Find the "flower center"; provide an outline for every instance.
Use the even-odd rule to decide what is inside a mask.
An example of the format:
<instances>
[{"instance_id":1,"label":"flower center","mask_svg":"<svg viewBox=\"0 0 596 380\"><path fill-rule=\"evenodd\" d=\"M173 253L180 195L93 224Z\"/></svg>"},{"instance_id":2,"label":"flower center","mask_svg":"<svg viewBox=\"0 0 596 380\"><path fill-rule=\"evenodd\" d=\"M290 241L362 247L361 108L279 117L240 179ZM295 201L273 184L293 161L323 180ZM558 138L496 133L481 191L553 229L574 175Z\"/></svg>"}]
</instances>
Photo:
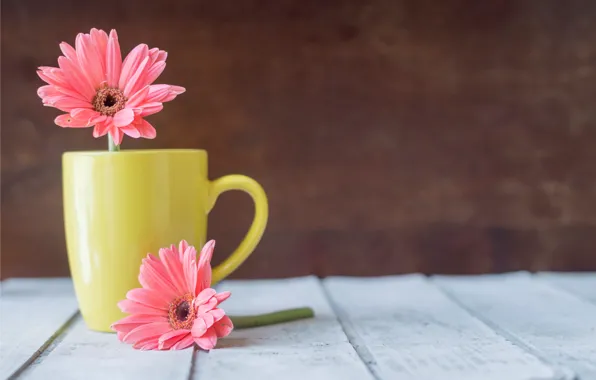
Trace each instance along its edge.
<instances>
[{"instance_id":1,"label":"flower center","mask_svg":"<svg viewBox=\"0 0 596 380\"><path fill-rule=\"evenodd\" d=\"M126 103L127 99L121 90L116 88L112 88L104 86L98 89L97 92L92 101L93 109L103 115L112 116L124 108Z\"/></svg>"},{"instance_id":2,"label":"flower center","mask_svg":"<svg viewBox=\"0 0 596 380\"><path fill-rule=\"evenodd\" d=\"M177 306L175 311L177 319L181 321L186 321L190 312L190 304L186 301L184 301Z\"/></svg>"},{"instance_id":3,"label":"flower center","mask_svg":"<svg viewBox=\"0 0 596 380\"><path fill-rule=\"evenodd\" d=\"M169 307L168 318L170 325L173 329L191 329L195 318L195 311L192 305L193 298L190 293L179 297L170 303Z\"/></svg>"}]
</instances>

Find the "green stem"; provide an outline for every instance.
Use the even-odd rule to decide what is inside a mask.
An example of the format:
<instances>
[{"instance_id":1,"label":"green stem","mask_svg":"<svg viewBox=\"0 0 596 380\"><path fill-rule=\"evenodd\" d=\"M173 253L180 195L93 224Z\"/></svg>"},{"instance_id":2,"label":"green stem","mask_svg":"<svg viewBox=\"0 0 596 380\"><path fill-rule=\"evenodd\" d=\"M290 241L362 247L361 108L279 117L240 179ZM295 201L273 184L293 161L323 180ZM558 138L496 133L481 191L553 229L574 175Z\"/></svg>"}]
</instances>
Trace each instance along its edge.
<instances>
[{"instance_id":1,"label":"green stem","mask_svg":"<svg viewBox=\"0 0 596 380\"><path fill-rule=\"evenodd\" d=\"M314 317L314 313L312 309L308 307L301 307L303 308L288 309L265 314L244 316L230 316L231 319L234 325L234 329L243 329L276 324Z\"/></svg>"},{"instance_id":2,"label":"green stem","mask_svg":"<svg viewBox=\"0 0 596 380\"><path fill-rule=\"evenodd\" d=\"M108 139L109 151L112 152L120 151L120 147L119 145L115 145L113 140L110 134L108 134Z\"/></svg>"}]
</instances>

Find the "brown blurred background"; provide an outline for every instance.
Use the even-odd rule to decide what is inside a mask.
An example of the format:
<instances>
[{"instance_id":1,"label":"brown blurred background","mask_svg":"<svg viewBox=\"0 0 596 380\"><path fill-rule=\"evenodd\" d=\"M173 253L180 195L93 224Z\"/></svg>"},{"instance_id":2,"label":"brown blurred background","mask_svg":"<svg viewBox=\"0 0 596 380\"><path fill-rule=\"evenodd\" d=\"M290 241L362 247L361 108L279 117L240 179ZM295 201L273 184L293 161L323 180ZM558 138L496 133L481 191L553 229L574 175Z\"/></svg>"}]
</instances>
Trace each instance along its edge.
<instances>
[{"instance_id":1,"label":"brown blurred background","mask_svg":"<svg viewBox=\"0 0 596 380\"><path fill-rule=\"evenodd\" d=\"M39 65L56 66L60 41L74 42L75 35L94 27L118 30L124 54L141 41L169 51L168 66L158 82L185 86L188 91L149 119L158 129L157 140L125 140L123 148L201 148L209 150L211 177L237 172L252 176L264 185L270 200L270 222L261 245L234 277L275 277L309 274L377 275L418 271L429 273L478 273L517 270L596 270L596 1L430 1L410 0L320 1L311 0L253 1L80 1L2 0L2 138L1 143L2 277L67 275L61 196L61 153L67 150L106 149L107 139L92 139L91 130L64 130L52 124L58 110L43 107L35 91L42 83L34 73ZM240 193L225 193L210 218L210 237L217 239L221 256L236 246L249 226L253 209L248 197Z\"/></svg>"}]
</instances>

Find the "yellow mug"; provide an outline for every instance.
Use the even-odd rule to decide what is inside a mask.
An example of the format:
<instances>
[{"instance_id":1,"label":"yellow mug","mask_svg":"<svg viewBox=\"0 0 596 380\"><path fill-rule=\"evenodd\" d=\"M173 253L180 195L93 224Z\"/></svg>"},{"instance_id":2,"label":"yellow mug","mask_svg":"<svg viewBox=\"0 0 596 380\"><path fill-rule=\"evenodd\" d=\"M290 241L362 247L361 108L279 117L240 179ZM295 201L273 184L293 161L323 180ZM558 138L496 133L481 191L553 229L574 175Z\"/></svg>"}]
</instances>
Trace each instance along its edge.
<instances>
[{"instance_id":1,"label":"yellow mug","mask_svg":"<svg viewBox=\"0 0 596 380\"><path fill-rule=\"evenodd\" d=\"M80 310L87 327L93 330L111 332L110 325L125 316L116 305L124 298L128 290L139 287L138 276L142 259L149 253L157 254L159 248L177 244L184 239L199 250L206 241L208 215L220 194L229 190L243 190L251 196L255 205L254 219L248 233L237 249L221 264L213 269L213 283L219 282L241 265L253 251L263 235L268 220L268 203L265 192L255 180L242 175L228 175L212 181L208 179L207 152L203 150L178 149L174 150L125 150L117 152L68 152L63 154L63 193L65 230L69 265Z\"/></svg>"}]
</instances>

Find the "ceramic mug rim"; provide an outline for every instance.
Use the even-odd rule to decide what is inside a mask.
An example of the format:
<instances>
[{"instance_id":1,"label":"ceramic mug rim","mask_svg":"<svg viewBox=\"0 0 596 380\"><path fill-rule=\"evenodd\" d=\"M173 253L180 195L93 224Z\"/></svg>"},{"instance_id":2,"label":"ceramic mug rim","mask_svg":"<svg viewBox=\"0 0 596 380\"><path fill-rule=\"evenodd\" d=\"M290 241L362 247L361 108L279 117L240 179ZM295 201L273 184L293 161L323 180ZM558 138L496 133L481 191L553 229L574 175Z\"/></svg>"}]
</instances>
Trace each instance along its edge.
<instances>
[{"instance_id":1,"label":"ceramic mug rim","mask_svg":"<svg viewBox=\"0 0 596 380\"><path fill-rule=\"evenodd\" d=\"M173 148L175 149L130 149L113 152L107 150L69 151L62 153L63 157L72 156L110 156L114 157L131 156L171 153L186 154L199 154L207 156L207 150L201 149Z\"/></svg>"}]
</instances>

